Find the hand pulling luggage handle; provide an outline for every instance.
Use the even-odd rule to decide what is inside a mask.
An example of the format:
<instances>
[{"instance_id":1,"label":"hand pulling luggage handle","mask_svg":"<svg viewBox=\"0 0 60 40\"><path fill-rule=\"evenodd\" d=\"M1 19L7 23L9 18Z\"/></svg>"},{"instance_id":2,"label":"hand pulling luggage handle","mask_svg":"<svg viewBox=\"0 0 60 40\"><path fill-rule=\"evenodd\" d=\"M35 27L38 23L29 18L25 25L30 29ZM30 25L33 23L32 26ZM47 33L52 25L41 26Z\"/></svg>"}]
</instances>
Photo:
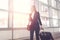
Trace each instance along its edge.
<instances>
[{"instance_id":1,"label":"hand pulling luggage handle","mask_svg":"<svg viewBox=\"0 0 60 40\"><path fill-rule=\"evenodd\" d=\"M45 32L44 30L40 30L39 34L40 33Z\"/></svg>"}]
</instances>

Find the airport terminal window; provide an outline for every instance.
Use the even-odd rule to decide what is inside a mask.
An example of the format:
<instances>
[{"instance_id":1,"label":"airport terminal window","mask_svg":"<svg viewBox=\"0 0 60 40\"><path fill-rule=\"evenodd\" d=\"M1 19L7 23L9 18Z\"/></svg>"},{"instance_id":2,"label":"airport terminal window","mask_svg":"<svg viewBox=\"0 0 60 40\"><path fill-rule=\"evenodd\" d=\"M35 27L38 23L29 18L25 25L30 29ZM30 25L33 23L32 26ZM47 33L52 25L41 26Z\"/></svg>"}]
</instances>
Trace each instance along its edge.
<instances>
[{"instance_id":1,"label":"airport terminal window","mask_svg":"<svg viewBox=\"0 0 60 40\"><path fill-rule=\"evenodd\" d=\"M13 19L14 17L13 22L13 27L16 28L23 28L27 26L28 20L28 16L30 12L30 9L31 5L30 7L31 3L30 1L32 0L13 0L13 6L14 12L13 16L14 14Z\"/></svg>"},{"instance_id":2,"label":"airport terminal window","mask_svg":"<svg viewBox=\"0 0 60 40\"><path fill-rule=\"evenodd\" d=\"M0 0L0 9L8 10L8 0Z\"/></svg>"},{"instance_id":3,"label":"airport terminal window","mask_svg":"<svg viewBox=\"0 0 60 40\"><path fill-rule=\"evenodd\" d=\"M29 9L31 2L30 4L30 0L13 0L13 5L14 11L25 13L28 12L29 14L30 7Z\"/></svg>"},{"instance_id":4,"label":"airport terminal window","mask_svg":"<svg viewBox=\"0 0 60 40\"><path fill-rule=\"evenodd\" d=\"M47 5L46 3L45 4L43 4L44 2L48 2L45 0L45 1L42 0L38 0L41 1L42 3L39 3L39 5L40 7L39 7L39 11L41 16L42 22L45 27L51 27L49 25L50 22L49 21L51 19L49 18L49 11L48 11L49 10L48 7L49 5ZM56 8L56 1L55 0L51 0L51 6L52 6L50 11L53 11L51 12L53 14L51 15L52 17L51 18L53 19L51 21L52 22L52 25L53 27L58 27L58 15L57 15L57 10L55 9L54 8ZM46 21L46 18L47 18L47 21ZM54 7L53 9L52 7ZM45 4L46 4L46 5ZM47 6L46 6L47 5Z\"/></svg>"},{"instance_id":5,"label":"airport terminal window","mask_svg":"<svg viewBox=\"0 0 60 40\"><path fill-rule=\"evenodd\" d=\"M0 28L8 28L8 12L2 11L0 11Z\"/></svg>"},{"instance_id":6,"label":"airport terminal window","mask_svg":"<svg viewBox=\"0 0 60 40\"><path fill-rule=\"evenodd\" d=\"M8 0L0 0L0 28L8 28Z\"/></svg>"},{"instance_id":7,"label":"airport terminal window","mask_svg":"<svg viewBox=\"0 0 60 40\"><path fill-rule=\"evenodd\" d=\"M51 18L50 23L52 27L58 27L58 21L57 10L51 8L50 12L51 10Z\"/></svg>"},{"instance_id":8,"label":"airport terminal window","mask_svg":"<svg viewBox=\"0 0 60 40\"><path fill-rule=\"evenodd\" d=\"M44 5L40 4L39 10L41 17L42 20L41 20L44 27L49 27L49 18L48 7Z\"/></svg>"},{"instance_id":9,"label":"airport terminal window","mask_svg":"<svg viewBox=\"0 0 60 40\"><path fill-rule=\"evenodd\" d=\"M58 19L53 19L53 27L58 27Z\"/></svg>"},{"instance_id":10,"label":"airport terminal window","mask_svg":"<svg viewBox=\"0 0 60 40\"><path fill-rule=\"evenodd\" d=\"M14 15L13 14L14 18L13 20L15 20L13 22L14 28L21 28L26 27L26 26L28 22L28 15L30 12L31 1L29 0L24 1L26 0L13 0L13 3ZM40 8L39 6L39 11L41 16L42 22L45 27L49 27L49 17L48 6L47 6L43 4L39 4ZM52 9L52 11L53 17L51 18L58 18L57 17L57 11L54 9ZM56 7L55 2L56 4L55 0L52 0L51 3L52 3L51 6ZM41 1L43 3L48 4L48 0L38 0ZM55 20L53 19L54 21L53 21L53 26L57 26L55 24L58 22ZM54 2L54 3L53 4L53 2ZM27 8L27 9L26 10L26 8ZM26 18L26 16L27 16L27 17ZM25 21L26 21L26 22L25 23ZM54 22L55 21L56 21L56 22Z\"/></svg>"},{"instance_id":11,"label":"airport terminal window","mask_svg":"<svg viewBox=\"0 0 60 40\"><path fill-rule=\"evenodd\" d=\"M46 4L48 4L48 0L38 0Z\"/></svg>"},{"instance_id":12,"label":"airport terminal window","mask_svg":"<svg viewBox=\"0 0 60 40\"><path fill-rule=\"evenodd\" d=\"M49 18L45 17L41 17L41 20L44 27L49 27Z\"/></svg>"},{"instance_id":13,"label":"airport terminal window","mask_svg":"<svg viewBox=\"0 0 60 40\"><path fill-rule=\"evenodd\" d=\"M53 18L52 16L53 20L53 25L54 27L58 27L58 15L57 17L58 13L57 15L57 10L53 9L52 10Z\"/></svg>"},{"instance_id":14,"label":"airport terminal window","mask_svg":"<svg viewBox=\"0 0 60 40\"><path fill-rule=\"evenodd\" d=\"M47 6L41 5L39 6L42 7L38 10L40 10L40 15L45 17L49 17L48 8Z\"/></svg>"},{"instance_id":15,"label":"airport terminal window","mask_svg":"<svg viewBox=\"0 0 60 40\"><path fill-rule=\"evenodd\" d=\"M45 27L50 27L49 24L49 18L46 18L46 24L47 26Z\"/></svg>"},{"instance_id":16,"label":"airport terminal window","mask_svg":"<svg viewBox=\"0 0 60 40\"><path fill-rule=\"evenodd\" d=\"M43 14L45 17L49 17L48 8L47 6L43 6Z\"/></svg>"},{"instance_id":17,"label":"airport terminal window","mask_svg":"<svg viewBox=\"0 0 60 40\"><path fill-rule=\"evenodd\" d=\"M13 25L14 23L14 28L23 28L27 26L28 22L28 16L29 18L28 14L20 13L14 13L14 18Z\"/></svg>"},{"instance_id":18,"label":"airport terminal window","mask_svg":"<svg viewBox=\"0 0 60 40\"><path fill-rule=\"evenodd\" d=\"M50 5L56 8L56 1L55 0L51 0L51 2L52 4Z\"/></svg>"},{"instance_id":19,"label":"airport terminal window","mask_svg":"<svg viewBox=\"0 0 60 40\"><path fill-rule=\"evenodd\" d=\"M13 11L15 12L13 13L13 26L14 26L14 28L23 28L23 27L26 27L27 23L28 23L28 16L30 12L30 8L32 3L31 3L31 0L13 0ZM8 3L9 1L8 0L0 0L0 28L7 28L8 27ZM40 2L43 2L41 4L39 4L41 6L39 7L39 11L41 16L42 22L45 27L49 27L49 12L48 12L48 7L49 5L47 5L48 4L48 0L39 0ZM53 21L53 25L54 27L58 26L58 17L57 17L57 10L54 9L52 9L52 14L54 15L52 16L53 20L52 21ZM55 0L51 0L51 6L56 7L56 1ZM44 4L43 4L44 3ZM46 4L46 5L45 4ZM9 6L10 6L10 5Z\"/></svg>"},{"instance_id":20,"label":"airport terminal window","mask_svg":"<svg viewBox=\"0 0 60 40\"><path fill-rule=\"evenodd\" d=\"M57 10L53 9L52 10L53 18L58 19L58 17Z\"/></svg>"}]
</instances>

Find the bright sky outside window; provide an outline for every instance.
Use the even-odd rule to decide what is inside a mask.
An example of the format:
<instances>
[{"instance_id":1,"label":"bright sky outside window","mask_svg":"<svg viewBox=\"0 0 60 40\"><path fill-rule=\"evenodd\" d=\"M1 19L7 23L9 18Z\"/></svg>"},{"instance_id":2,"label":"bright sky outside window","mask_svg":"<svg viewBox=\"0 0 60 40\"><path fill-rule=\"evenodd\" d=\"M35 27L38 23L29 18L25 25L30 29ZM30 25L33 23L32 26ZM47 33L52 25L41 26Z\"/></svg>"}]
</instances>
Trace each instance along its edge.
<instances>
[{"instance_id":1,"label":"bright sky outside window","mask_svg":"<svg viewBox=\"0 0 60 40\"><path fill-rule=\"evenodd\" d=\"M31 0L14 0L13 3L14 15L14 20L13 18L14 21L13 22L14 28L23 28L27 26L29 13L30 13L31 4L32 4Z\"/></svg>"},{"instance_id":2,"label":"bright sky outside window","mask_svg":"<svg viewBox=\"0 0 60 40\"><path fill-rule=\"evenodd\" d=\"M24 14L16 13L14 15L14 28L23 28L27 26L28 22L28 15Z\"/></svg>"},{"instance_id":3,"label":"bright sky outside window","mask_svg":"<svg viewBox=\"0 0 60 40\"><path fill-rule=\"evenodd\" d=\"M14 11L26 13L29 13L30 12L31 0L14 0L13 3L14 7L13 5L14 9Z\"/></svg>"},{"instance_id":4,"label":"bright sky outside window","mask_svg":"<svg viewBox=\"0 0 60 40\"><path fill-rule=\"evenodd\" d=\"M8 12L2 11L0 11L0 28L8 28Z\"/></svg>"},{"instance_id":5,"label":"bright sky outside window","mask_svg":"<svg viewBox=\"0 0 60 40\"><path fill-rule=\"evenodd\" d=\"M56 8L56 1L55 0L51 0L52 5L51 3L51 5Z\"/></svg>"},{"instance_id":6,"label":"bright sky outside window","mask_svg":"<svg viewBox=\"0 0 60 40\"><path fill-rule=\"evenodd\" d=\"M38 0L46 4L48 4L48 0Z\"/></svg>"},{"instance_id":7,"label":"bright sky outside window","mask_svg":"<svg viewBox=\"0 0 60 40\"><path fill-rule=\"evenodd\" d=\"M8 0L0 0L0 9L3 9L8 10Z\"/></svg>"},{"instance_id":8,"label":"bright sky outside window","mask_svg":"<svg viewBox=\"0 0 60 40\"><path fill-rule=\"evenodd\" d=\"M58 20L57 19L53 19L53 25L54 27L58 27Z\"/></svg>"},{"instance_id":9,"label":"bright sky outside window","mask_svg":"<svg viewBox=\"0 0 60 40\"><path fill-rule=\"evenodd\" d=\"M58 15L57 17L58 13L57 15L57 10L52 9L53 18L58 19Z\"/></svg>"}]
</instances>

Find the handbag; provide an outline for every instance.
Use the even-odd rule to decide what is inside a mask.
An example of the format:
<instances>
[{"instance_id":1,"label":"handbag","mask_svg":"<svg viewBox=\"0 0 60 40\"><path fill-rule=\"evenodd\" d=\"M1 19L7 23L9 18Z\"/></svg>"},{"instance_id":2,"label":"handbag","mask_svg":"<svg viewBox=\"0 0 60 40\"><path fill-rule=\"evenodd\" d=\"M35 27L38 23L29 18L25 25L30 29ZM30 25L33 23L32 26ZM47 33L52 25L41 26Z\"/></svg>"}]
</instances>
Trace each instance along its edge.
<instances>
[{"instance_id":1,"label":"handbag","mask_svg":"<svg viewBox=\"0 0 60 40\"><path fill-rule=\"evenodd\" d=\"M31 31L29 30L31 30L31 25L27 25L27 30Z\"/></svg>"}]
</instances>

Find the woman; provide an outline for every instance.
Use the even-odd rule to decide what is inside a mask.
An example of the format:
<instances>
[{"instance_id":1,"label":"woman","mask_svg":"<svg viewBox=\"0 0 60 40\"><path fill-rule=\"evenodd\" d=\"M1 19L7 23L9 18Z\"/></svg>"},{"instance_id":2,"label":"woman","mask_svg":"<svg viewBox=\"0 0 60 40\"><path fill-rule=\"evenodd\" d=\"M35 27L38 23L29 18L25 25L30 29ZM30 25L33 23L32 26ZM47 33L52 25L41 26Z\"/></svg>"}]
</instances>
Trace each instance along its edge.
<instances>
[{"instance_id":1,"label":"woman","mask_svg":"<svg viewBox=\"0 0 60 40\"><path fill-rule=\"evenodd\" d=\"M29 20L29 25L31 26L28 26L28 30L30 30L30 40L33 40L34 32L35 31L36 36L36 40L39 40L39 32L41 27L42 29L42 25L39 13L36 9L34 5L33 5L31 9L31 12Z\"/></svg>"}]
</instances>

